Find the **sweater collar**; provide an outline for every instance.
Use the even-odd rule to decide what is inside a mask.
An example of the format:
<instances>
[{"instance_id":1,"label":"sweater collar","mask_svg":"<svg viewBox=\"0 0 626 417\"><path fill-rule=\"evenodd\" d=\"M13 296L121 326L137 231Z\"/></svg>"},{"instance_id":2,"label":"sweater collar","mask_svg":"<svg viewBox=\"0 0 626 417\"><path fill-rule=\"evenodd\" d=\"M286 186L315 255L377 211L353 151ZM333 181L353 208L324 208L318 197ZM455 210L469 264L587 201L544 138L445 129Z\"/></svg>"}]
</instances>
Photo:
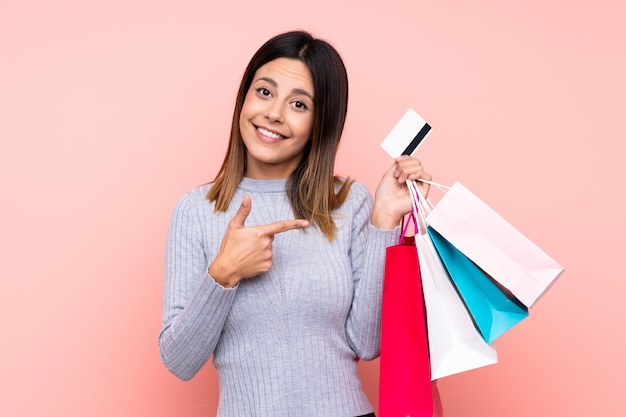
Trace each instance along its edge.
<instances>
[{"instance_id":1,"label":"sweater collar","mask_svg":"<svg viewBox=\"0 0 626 417\"><path fill-rule=\"evenodd\" d=\"M239 188L245 191L256 192L286 192L286 187L287 179L265 180L261 180L244 177L241 182Z\"/></svg>"}]
</instances>

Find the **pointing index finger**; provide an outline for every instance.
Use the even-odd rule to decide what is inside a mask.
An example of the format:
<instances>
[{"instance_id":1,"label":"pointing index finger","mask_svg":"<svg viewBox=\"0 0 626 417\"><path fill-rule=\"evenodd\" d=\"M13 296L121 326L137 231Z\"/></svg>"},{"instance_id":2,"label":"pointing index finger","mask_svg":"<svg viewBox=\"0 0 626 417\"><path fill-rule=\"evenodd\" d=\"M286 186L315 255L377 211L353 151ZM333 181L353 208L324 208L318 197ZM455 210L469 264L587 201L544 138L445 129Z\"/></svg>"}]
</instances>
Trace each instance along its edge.
<instances>
[{"instance_id":1,"label":"pointing index finger","mask_svg":"<svg viewBox=\"0 0 626 417\"><path fill-rule=\"evenodd\" d=\"M269 235L273 235L284 232L289 230L306 228L310 225L309 221L300 219L296 219L292 220L286 220L268 224L259 226L259 227L265 234Z\"/></svg>"}]
</instances>

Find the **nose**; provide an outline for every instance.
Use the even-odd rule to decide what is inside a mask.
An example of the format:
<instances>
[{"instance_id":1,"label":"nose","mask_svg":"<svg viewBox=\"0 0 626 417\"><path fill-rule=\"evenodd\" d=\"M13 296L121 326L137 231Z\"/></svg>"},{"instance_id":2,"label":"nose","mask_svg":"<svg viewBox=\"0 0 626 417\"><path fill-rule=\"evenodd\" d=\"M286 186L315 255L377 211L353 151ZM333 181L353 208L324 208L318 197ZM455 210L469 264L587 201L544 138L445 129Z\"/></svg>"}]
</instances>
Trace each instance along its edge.
<instances>
[{"instance_id":1,"label":"nose","mask_svg":"<svg viewBox=\"0 0 626 417\"><path fill-rule=\"evenodd\" d=\"M282 103L280 103L277 99L268 105L266 112L266 116L268 120L274 123L281 123L284 119Z\"/></svg>"}]
</instances>

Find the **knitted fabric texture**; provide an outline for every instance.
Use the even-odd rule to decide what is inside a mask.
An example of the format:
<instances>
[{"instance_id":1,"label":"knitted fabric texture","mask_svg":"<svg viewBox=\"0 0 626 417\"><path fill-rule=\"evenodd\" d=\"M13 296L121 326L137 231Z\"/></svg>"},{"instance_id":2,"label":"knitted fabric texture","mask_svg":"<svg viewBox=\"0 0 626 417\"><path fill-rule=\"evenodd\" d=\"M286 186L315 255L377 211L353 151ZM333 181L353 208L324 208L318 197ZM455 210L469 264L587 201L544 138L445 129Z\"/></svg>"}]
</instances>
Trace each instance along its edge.
<instances>
[{"instance_id":1,"label":"knitted fabric texture","mask_svg":"<svg viewBox=\"0 0 626 417\"><path fill-rule=\"evenodd\" d=\"M372 409L363 391L357 370L358 359L371 360L379 356L381 302L385 253L385 247L398 243L399 228L389 231L378 230L370 224L372 198L365 185L355 182L346 201L334 214L338 230L332 243L314 226L301 230L293 230L275 235L273 243L273 266L268 272L242 281L235 287L227 289L216 283L206 270L217 253L228 223L238 209L244 194L250 195L252 204L246 227L294 218L285 190L286 180L255 180L244 177L227 212L214 213L214 204L205 198L210 184L189 191L177 202L171 220L166 247L163 319L159 342L162 361L173 374L186 380L194 376L211 357L219 375L220 395L218 417L284 416L349 417L370 413Z\"/></svg>"}]
</instances>

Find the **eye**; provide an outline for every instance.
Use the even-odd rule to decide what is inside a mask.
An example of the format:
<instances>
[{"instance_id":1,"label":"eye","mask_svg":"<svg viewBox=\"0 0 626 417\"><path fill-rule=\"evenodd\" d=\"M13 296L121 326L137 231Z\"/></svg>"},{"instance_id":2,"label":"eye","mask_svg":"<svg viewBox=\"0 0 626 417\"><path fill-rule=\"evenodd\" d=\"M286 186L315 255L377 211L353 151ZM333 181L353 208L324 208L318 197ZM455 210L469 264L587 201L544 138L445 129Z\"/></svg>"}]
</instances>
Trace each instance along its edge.
<instances>
[{"instance_id":1,"label":"eye","mask_svg":"<svg viewBox=\"0 0 626 417\"><path fill-rule=\"evenodd\" d=\"M294 100L292 103L292 105L296 108L300 110L304 110L308 109L308 106L304 103L303 102L298 100Z\"/></svg>"},{"instance_id":2,"label":"eye","mask_svg":"<svg viewBox=\"0 0 626 417\"><path fill-rule=\"evenodd\" d=\"M271 96L271 91L265 87L258 87L260 88L256 88L257 93L261 95L262 96L268 97Z\"/></svg>"}]
</instances>

